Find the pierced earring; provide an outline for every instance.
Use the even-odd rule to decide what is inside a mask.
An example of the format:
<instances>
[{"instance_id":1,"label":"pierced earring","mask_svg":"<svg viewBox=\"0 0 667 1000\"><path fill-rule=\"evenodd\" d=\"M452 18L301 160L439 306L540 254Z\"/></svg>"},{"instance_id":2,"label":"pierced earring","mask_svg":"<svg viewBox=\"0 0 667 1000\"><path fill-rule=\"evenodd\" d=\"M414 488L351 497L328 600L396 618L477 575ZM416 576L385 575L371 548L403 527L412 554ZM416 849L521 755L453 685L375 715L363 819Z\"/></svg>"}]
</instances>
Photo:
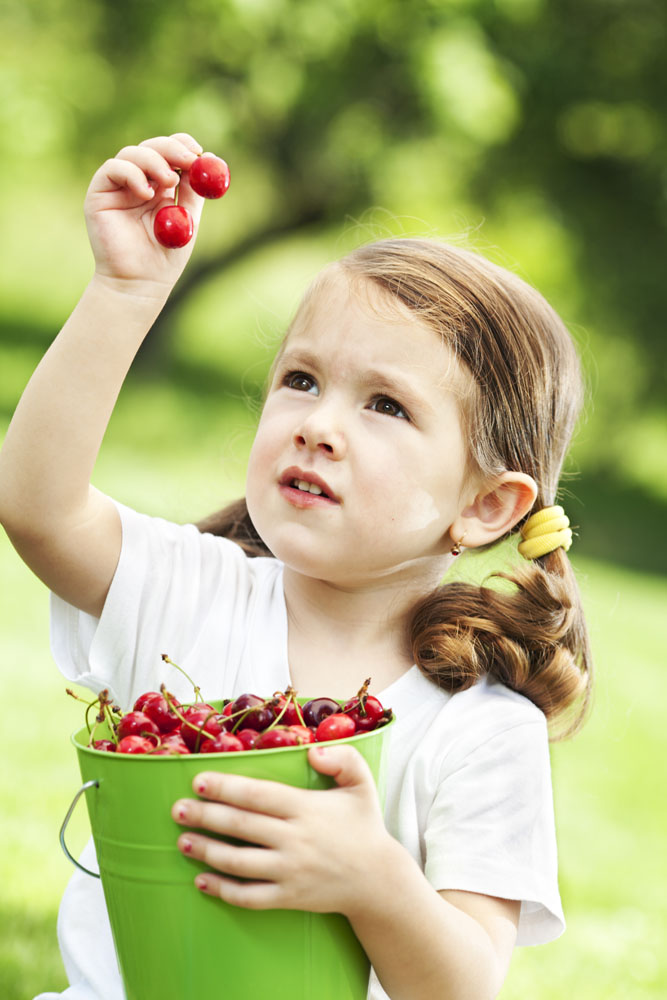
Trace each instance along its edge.
<instances>
[{"instance_id":1,"label":"pierced earring","mask_svg":"<svg viewBox=\"0 0 667 1000\"><path fill-rule=\"evenodd\" d=\"M466 534L465 531L460 540L455 543L450 550L452 556L456 557L461 554L462 548L462 544Z\"/></svg>"}]
</instances>

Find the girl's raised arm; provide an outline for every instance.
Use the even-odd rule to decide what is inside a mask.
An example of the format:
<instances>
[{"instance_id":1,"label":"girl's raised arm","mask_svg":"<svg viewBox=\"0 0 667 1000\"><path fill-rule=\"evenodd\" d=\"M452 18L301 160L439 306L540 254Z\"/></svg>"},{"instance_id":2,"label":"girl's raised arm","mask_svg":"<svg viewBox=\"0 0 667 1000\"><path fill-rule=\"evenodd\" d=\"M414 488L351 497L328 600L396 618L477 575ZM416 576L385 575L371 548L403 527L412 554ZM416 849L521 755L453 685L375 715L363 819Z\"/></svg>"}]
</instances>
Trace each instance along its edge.
<instances>
[{"instance_id":1,"label":"girl's raised arm","mask_svg":"<svg viewBox=\"0 0 667 1000\"><path fill-rule=\"evenodd\" d=\"M0 456L0 519L19 554L52 591L81 609L99 616L117 564L121 540L120 522L113 502L90 485L93 467L114 406L129 367L190 256L193 242L181 249L164 249L153 236L153 220L160 207L172 202L179 169L187 171L201 148L191 136L181 133L125 148L95 172L85 200L86 223L95 259L95 273L73 313L41 361L24 392L11 423ZM179 190L179 204L191 211L196 229L203 201L190 188L184 173Z\"/></svg>"}]
</instances>

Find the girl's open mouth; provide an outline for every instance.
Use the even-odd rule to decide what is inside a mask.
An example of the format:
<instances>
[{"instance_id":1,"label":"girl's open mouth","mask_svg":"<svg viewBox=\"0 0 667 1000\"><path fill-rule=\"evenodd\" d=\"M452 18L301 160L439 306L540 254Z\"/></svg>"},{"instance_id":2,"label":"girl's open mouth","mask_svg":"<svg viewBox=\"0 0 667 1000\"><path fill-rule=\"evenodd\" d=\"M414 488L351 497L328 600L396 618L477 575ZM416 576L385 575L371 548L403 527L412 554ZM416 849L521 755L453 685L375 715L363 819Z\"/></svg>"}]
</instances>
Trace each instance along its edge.
<instances>
[{"instance_id":1,"label":"girl's open mouth","mask_svg":"<svg viewBox=\"0 0 667 1000\"><path fill-rule=\"evenodd\" d=\"M314 483L310 483L305 480L300 480L295 478L289 483L290 487L298 489L302 491L317 495L322 495L327 496L320 486Z\"/></svg>"},{"instance_id":2,"label":"girl's open mouth","mask_svg":"<svg viewBox=\"0 0 667 1000\"><path fill-rule=\"evenodd\" d=\"M282 494L292 503L297 506L311 506L316 503L339 503L339 501L327 483L314 473L310 473L297 468L290 468L280 477L279 486Z\"/></svg>"}]
</instances>

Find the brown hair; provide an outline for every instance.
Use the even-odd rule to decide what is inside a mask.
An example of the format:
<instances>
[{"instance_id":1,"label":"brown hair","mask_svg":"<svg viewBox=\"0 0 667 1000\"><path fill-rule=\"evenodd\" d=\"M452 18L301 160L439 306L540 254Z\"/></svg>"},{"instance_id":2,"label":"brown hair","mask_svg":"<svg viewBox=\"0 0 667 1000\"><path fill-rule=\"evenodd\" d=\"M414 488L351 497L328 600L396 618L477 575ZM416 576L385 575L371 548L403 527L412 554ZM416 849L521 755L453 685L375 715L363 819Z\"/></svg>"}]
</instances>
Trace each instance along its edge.
<instances>
[{"instance_id":1,"label":"brown hair","mask_svg":"<svg viewBox=\"0 0 667 1000\"><path fill-rule=\"evenodd\" d=\"M473 389L462 400L463 420L470 446L471 469L487 481L507 470L530 474L539 486L534 510L555 504L562 465L582 402L582 382L577 352L563 322L540 294L515 275L475 253L431 240L391 238L353 250L340 263L350 276L371 281L402 302L438 333L472 375ZM435 684L450 692L466 689L487 673L531 699L550 720L552 739L572 734L580 726L590 699L592 668L588 639L577 584L565 550L560 549L536 560L493 574L483 586L460 582L445 583L416 604L408 627L414 661ZM254 529L243 500L200 523L199 528L234 538L250 556L271 554ZM503 587L494 584L494 578L506 581Z\"/></svg>"}]
</instances>

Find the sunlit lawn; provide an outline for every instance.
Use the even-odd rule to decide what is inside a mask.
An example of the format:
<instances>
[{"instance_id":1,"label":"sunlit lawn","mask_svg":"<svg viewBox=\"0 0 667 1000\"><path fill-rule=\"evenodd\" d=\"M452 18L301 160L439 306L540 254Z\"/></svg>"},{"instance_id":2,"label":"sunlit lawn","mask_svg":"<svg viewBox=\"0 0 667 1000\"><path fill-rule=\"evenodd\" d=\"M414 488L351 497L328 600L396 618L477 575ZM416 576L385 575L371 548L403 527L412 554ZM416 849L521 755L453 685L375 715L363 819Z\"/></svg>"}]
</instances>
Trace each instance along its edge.
<instances>
[{"instance_id":1,"label":"sunlit lawn","mask_svg":"<svg viewBox=\"0 0 667 1000\"><path fill-rule=\"evenodd\" d=\"M667 962L664 956L667 922L664 904L667 829L663 775L666 732L664 723L667 581L584 560L576 560L589 614L598 671L596 703L589 725L576 740L552 748L561 863L561 887L568 920L567 934L547 947L517 951L502 1000L549 1000L573 995L578 1000L637 1000L667 996ZM47 593L21 564L3 534L0 540L0 606L2 802L0 868L2 935L0 939L0 996L8 1000L27 1000L43 989L62 989L66 984L57 949L55 921L58 901L71 870L58 845L58 830L65 811L80 781L68 734L80 725L81 708L64 695L64 682L51 663L48 645ZM111 440L98 474L98 484L130 503L183 520L206 512L219 498L238 493L247 434L240 431L233 445L219 448L212 430L200 459L177 441L168 460L159 452L149 457L123 450ZM70 838L75 849L86 841L86 820L81 814L72 825ZM231 462L230 477L215 465L219 457ZM231 418L250 424L238 410Z\"/></svg>"}]
</instances>

